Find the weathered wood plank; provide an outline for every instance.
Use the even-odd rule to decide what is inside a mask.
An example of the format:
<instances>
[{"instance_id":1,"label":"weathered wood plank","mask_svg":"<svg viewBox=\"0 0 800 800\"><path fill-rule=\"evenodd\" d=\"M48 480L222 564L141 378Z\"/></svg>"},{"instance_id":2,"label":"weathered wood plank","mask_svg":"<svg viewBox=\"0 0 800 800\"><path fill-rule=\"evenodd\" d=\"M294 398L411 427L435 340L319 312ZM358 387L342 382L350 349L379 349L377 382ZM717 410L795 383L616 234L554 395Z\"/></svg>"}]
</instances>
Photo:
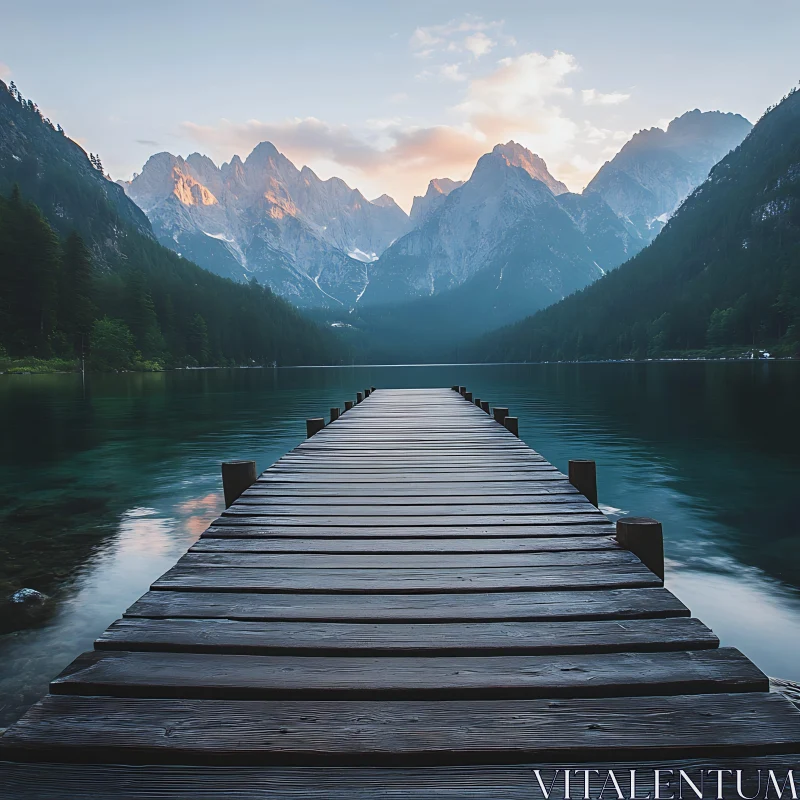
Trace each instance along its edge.
<instances>
[{"instance_id":1,"label":"weathered wood plank","mask_svg":"<svg viewBox=\"0 0 800 800\"><path fill-rule=\"evenodd\" d=\"M171 591L149 591L128 609L125 616L155 618L218 618L248 620L349 621L372 622L455 622L469 620L500 621L529 621L664 618L689 615L689 610L674 595L662 588L505 593L489 593L476 598L473 594L388 595L347 595L193 592Z\"/></svg>"},{"instance_id":2,"label":"weathered wood plank","mask_svg":"<svg viewBox=\"0 0 800 800\"><path fill-rule=\"evenodd\" d=\"M443 473L394 473L390 476L368 475L343 475L335 473L306 473L302 474L283 471L265 471L258 479L257 484L284 483L335 483L339 484L374 483L414 484L423 483L478 483L489 484L496 483L521 482L534 479L538 481L546 480L561 481L566 479L564 475L553 468L549 471L545 469L517 472L491 470L484 474L475 472L463 474L457 472Z\"/></svg>"},{"instance_id":3,"label":"weathered wood plank","mask_svg":"<svg viewBox=\"0 0 800 800\"><path fill-rule=\"evenodd\" d=\"M325 486L307 487L294 485L287 487L256 484L242 494L242 498L257 497L272 502L285 501L304 505L315 504L347 505L355 500L364 503L395 505L401 504L429 505L439 503L461 503L466 496L474 503L490 503L499 501L510 503L532 503L543 497L578 496L578 490L565 481L548 481L543 483L527 484L524 489L515 484L510 488L501 487L496 484L485 488L471 484L464 486L453 486L451 492L446 485L425 487L424 491L413 491L401 486L386 485L381 487L360 486L354 489Z\"/></svg>"},{"instance_id":4,"label":"weathered wood plank","mask_svg":"<svg viewBox=\"0 0 800 800\"><path fill-rule=\"evenodd\" d=\"M333 514L323 515L305 514L300 510L294 515L282 515L272 514L269 509L235 504L223 512L222 518L228 525L230 519L244 518L256 524L266 524L271 518L278 524L288 526L313 526L384 527L443 526L447 527L468 524L494 526L523 526L539 524L561 524L600 523L606 519L601 513L581 510L580 508L564 510L545 507L539 512L521 514L489 513L479 513L461 516L452 514L391 516L385 515L340 516Z\"/></svg>"},{"instance_id":5,"label":"weathered wood plank","mask_svg":"<svg viewBox=\"0 0 800 800\"><path fill-rule=\"evenodd\" d=\"M463 655L556 654L672 651L717 648L719 639L697 619L678 617L669 619L610 621L460 623L456 624L391 624L307 622L260 622L204 619L121 619L112 624L95 642L95 648L101 650L148 651L269 655Z\"/></svg>"},{"instance_id":6,"label":"weathered wood plank","mask_svg":"<svg viewBox=\"0 0 800 800\"><path fill-rule=\"evenodd\" d=\"M701 759L611 762L570 762L503 766L493 765L417 768L287 767L209 766L202 762L192 765L116 765L0 763L0 796L20 800L213 800L382 800L533 800L544 797L537 780L537 768L546 792L553 783L552 799L564 797L564 772L569 769L573 797L584 797L584 779L589 781L589 798L608 797L608 772L613 772L626 797L655 797L655 770L660 770L660 796L696 797L680 770L701 790L703 800L718 800L717 778L720 774L725 798L737 797L737 770L742 796L763 798L771 769L780 787L791 769L796 777L800 771L800 753L729 759L717 756ZM636 767L636 792L630 790L630 767ZM778 796L770 783L770 796ZM783 796L790 797L788 786Z\"/></svg>"},{"instance_id":7,"label":"weathered wood plank","mask_svg":"<svg viewBox=\"0 0 800 800\"><path fill-rule=\"evenodd\" d=\"M577 574L584 566L606 564L614 566L639 563L638 557L626 550L618 548L607 550L563 551L528 553L400 554L307 553L295 554L248 552L244 553L191 551L180 559L176 566L190 568L213 567L283 569L289 570L336 569L362 570L431 569L437 570L448 569L538 568L555 566L574 568Z\"/></svg>"},{"instance_id":8,"label":"weathered wood plank","mask_svg":"<svg viewBox=\"0 0 800 800\"><path fill-rule=\"evenodd\" d=\"M477 516L490 514L515 515L526 515L559 512L596 513L590 503L573 495L546 496L533 503L509 503L501 501L496 503L462 503L409 505L387 504L376 508L376 504L363 505L352 503L348 505L340 504L302 504L271 501L252 496L238 499L235 504L236 508L244 512L294 516L298 515L341 516L374 516L378 513L385 517L404 516Z\"/></svg>"},{"instance_id":9,"label":"weathered wood plank","mask_svg":"<svg viewBox=\"0 0 800 800\"><path fill-rule=\"evenodd\" d=\"M514 553L542 553L546 552L594 550L617 550L621 548L612 537L595 536L576 537L485 539L435 539L417 538L323 539L305 538L285 539L281 538L271 539L251 537L243 538L218 538L202 537L190 548L189 553L201 552L277 553L385 554Z\"/></svg>"},{"instance_id":10,"label":"weathered wood plank","mask_svg":"<svg viewBox=\"0 0 800 800\"><path fill-rule=\"evenodd\" d=\"M409 569L401 570L295 569L287 571L251 568L199 568L175 566L152 585L152 589L178 589L190 591L241 591L324 593L361 593L368 594L521 591L537 591L551 589L592 589L660 586L662 581L640 563L620 565L587 565L578 571L569 566L520 569L506 568L482 569Z\"/></svg>"},{"instance_id":11,"label":"weathered wood plank","mask_svg":"<svg viewBox=\"0 0 800 800\"><path fill-rule=\"evenodd\" d=\"M586 517L574 516L568 520L555 520L550 516L537 518L536 524L520 525L485 525L462 519L458 525L426 526L405 525L399 526L347 527L340 525L327 525L301 526L287 525L284 518L278 523L270 523L263 518L242 517L231 516L219 518L202 534L203 538L247 537L324 538L421 538L432 540L439 538L583 537L590 536L600 536L607 537L614 534L614 526L609 522L596 523L594 515Z\"/></svg>"},{"instance_id":12,"label":"weathered wood plank","mask_svg":"<svg viewBox=\"0 0 800 800\"><path fill-rule=\"evenodd\" d=\"M339 656L313 657L107 651L85 652L49 685L51 693L129 697L244 700L267 699L465 699L595 697L681 695L720 692L768 692L768 680L752 662L733 648L670 652L635 652L592 654L415 658L402 656L348 658Z\"/></svg>"},{"instance_id":13,"label":"weathered wood plank","mask_svg":"<svg viewBox=\"0 0 800 800\"><path fill-rule=\"evenodd\" d=\"M96 762L157 763L165 760L200 764L303 766L388 766L520 763L551 764L558 761L626 761L646 759L753 756L800 752L798 710L779 695L752 693L640 698L634 706L629 698L472 702L312 702L182 700L97 697L47 697L3 738L3 757L86 759L88 751Z\"/></svg>"}]
</instances>

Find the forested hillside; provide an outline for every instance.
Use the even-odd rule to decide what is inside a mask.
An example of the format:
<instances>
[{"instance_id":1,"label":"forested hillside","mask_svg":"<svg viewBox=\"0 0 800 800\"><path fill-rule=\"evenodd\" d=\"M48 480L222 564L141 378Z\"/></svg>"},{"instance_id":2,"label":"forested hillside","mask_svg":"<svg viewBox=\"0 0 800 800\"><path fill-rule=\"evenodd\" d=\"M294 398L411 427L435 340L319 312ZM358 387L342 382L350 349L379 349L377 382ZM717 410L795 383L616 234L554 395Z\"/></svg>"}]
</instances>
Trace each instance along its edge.
<instances>
[{"instance_id":1,"label":"forested hillside","mask_svg":"<svg viewBox=\"0 0 800 800\"><path fill-rule=\"evenodd\" d=\"M259 285L242 286L207 272L156 243L145 215L104 174L98 157L89 157L15 90L0 82L0 317L0 356L72 359L85 353L97 369L156 368L164 366L269 363L291 364L330 363L334 358L332 337L304 318L290 305Z\"/></svg>"},{"instance_id":2,"label":"forested hillside","mask_svg":"<svg viewBox=\"0 0 800 800\"><path fill-rule=\"evenodd\" d=\"M555 360L659 357L686 350L724 351L731 348L766 347L788 356L800 351L800 92L794 91L765 114L744 142L713 169L708 180L691 194L652 245L596 283L521 322L487 335L470 348L470 356L482 360Z\"/></svg>"}]
</instances>

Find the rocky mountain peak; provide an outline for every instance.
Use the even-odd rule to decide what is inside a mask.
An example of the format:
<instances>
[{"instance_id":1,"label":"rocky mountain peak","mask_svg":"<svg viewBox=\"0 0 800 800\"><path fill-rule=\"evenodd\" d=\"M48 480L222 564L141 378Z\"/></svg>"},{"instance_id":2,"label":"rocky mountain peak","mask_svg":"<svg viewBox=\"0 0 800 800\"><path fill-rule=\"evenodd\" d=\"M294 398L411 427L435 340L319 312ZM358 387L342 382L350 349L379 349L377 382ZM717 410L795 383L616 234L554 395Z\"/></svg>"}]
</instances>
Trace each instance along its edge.
<instances>
[{"instance_id":1,"label":"rocky mountain peak","mask_svg":"<svg viewBox=\"0 0 800 800\"><path fill-rule=\"evenodd\" d=\"M414 196L410 214L410 218L416 225L420 222L439 206L446 196L456 189L463 185L465 181L457 181L447 178L434 178L429 182L425 196Z\"/></svg>"},{"instance_id":2,"label":"rocky mountain peak","mask_svg":"<svg viewBox=\"0 0 800 800\"><path fill-rule=\"evenodd\" d=\"M493 148L492 153L501 156L508 165L518 167L526 171L531 177L544 183L555 196L569 191L565 184L555 179L550 173L544 160L523 146L513 141L509 141L505 144L498 144Z\"/></svg>"},{"instance_id":3,"label":"rocky mountain peak","mask_svg":"<svg viewBox=\"0 0 800 800\"><path fill-rule=\"evenodd\" d=\"M712 167L740 144L753 126L742 116L718 111L705 112L695 109L672 120L665 130L653 128L640 131L631 138L614 158L603 166L585 189L584 194L598 192L619 216L633 224L647 242L655 238L669 218L691 192L706 179Z\"/></svg>"},{"instance_id":4,"label":"rocky mountain peak","mask_svg":"<svg viewBox=\"0 0 800 800\"><path fill-rule=\"evenodd\" d=\"M385 193L380 196L369 201L374 205L385 208L399 208L399 207L393 198Z\"/></svg>"}]
</instances>

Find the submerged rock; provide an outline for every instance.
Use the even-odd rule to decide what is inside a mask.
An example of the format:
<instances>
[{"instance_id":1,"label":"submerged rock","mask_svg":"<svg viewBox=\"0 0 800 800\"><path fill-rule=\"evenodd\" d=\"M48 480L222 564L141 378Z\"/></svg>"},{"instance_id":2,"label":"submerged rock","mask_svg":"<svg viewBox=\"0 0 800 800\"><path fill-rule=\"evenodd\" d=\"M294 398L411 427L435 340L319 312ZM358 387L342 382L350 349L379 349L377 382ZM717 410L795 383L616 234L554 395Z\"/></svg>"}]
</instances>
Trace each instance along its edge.
<instances>
[{"instance_id":1,"label":"submerged rock","mask_svg":"<svg viewBox=\"0 0 800 800\"><path fill-rule=\"evenodd\" d=\"M31 588L21 588L0 602L0 633L6 633L33 626L45 620L50 613L52 605L50 596Z\"/></svg>"}]
</instances>

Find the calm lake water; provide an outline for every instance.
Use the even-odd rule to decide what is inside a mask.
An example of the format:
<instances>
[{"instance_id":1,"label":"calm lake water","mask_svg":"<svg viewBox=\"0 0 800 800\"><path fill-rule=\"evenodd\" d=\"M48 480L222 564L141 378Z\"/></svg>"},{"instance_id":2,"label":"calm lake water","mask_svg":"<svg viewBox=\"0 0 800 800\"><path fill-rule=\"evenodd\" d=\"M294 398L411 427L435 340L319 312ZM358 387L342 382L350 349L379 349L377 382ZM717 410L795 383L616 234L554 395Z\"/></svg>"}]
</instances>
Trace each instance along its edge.
<instances>
[{"instance_id":1,"label":"calm lake water","mask_svg":"<svg viewBox=\"0 0 800 800\"><path fill-rule=\"evenodd\" d=\"M800 363L701 363L384 367L199 371L88 377L83 387L80 376L0 376L0 596L27 585L55 596L56 612L45 626L0 636L0 728L10 723L45 692L49 681L170 567L223 508L219 463L230 458L255 458L261 470L304 439L306 417L322 416L364 387L429 387L465 384L480 397L508 407L519 417L521 437L564 472L570 457L597 460L599 495L606 514L650 515L663 521L668 559L666 584L729 645L740 648L771 676L800 680L800 529L796 502L800 483Z\"/></svg>"}]
</instances>

